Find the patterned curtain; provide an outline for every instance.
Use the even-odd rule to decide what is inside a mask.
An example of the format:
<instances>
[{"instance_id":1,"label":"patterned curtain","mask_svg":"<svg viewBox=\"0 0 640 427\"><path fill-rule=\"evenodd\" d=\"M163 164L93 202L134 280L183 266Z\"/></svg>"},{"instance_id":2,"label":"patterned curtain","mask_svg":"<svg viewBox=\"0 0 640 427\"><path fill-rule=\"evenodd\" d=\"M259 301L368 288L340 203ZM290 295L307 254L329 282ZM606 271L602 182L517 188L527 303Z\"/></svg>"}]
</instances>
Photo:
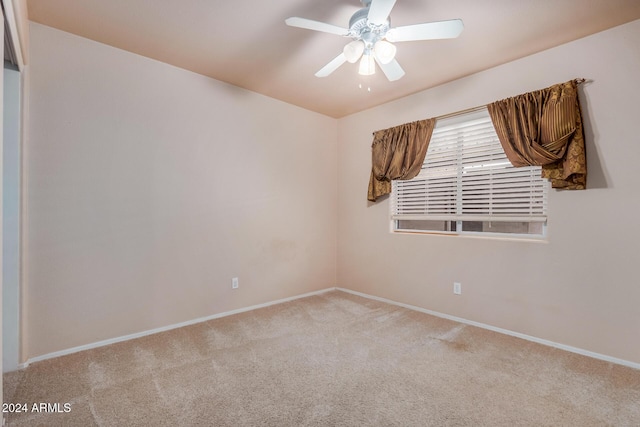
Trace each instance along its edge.
<instances>
[{"instance_id":1,"label":"patterned curtain","mask_svg":"<svg viewBox=\"0 0 640 427\"><path fill-rule=\"evenodd\" d=\"M572 189L586 189L586 154L581 112L577 91L578 81L572 80L565 83L555 85L545 89L498 101L487 106L498 137L509 160L515 167L533 165L542 166L542 177L550 179L553 188Z\"/></svg>"},{"instance_id":2,"label":"patterned curtain","mask_svg":"<svg viewBox=\"0 0 640 427\"><path fill-rule=\"evenodd\" d=\"M372 170L368 190L368 200L375 201L381 196L391 193L391 181L396 179L405 180L412 179L420 172L435 124L436 119L426 119L374 132L372 147Z\"/></svg>"}]
</instances>

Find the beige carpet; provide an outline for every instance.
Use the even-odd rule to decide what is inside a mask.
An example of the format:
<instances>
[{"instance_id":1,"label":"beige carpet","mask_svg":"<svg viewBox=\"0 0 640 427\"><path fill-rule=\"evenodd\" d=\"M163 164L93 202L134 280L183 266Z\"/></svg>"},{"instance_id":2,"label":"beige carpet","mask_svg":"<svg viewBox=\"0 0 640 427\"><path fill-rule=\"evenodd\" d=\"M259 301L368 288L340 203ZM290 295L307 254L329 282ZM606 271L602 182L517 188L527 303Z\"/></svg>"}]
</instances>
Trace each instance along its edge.
<instances>
[{"instance_id":1,"label":"beige carpet","mask_svg":"<svg viewBox=\"0 0 640 427\"><path fill-rule=\"evenodd\" d=\"M29 413L9 416L10 426L424 426L640 426L640 371L619 366L337 291L328 293L34 364L25 370L4 375L4 402L25 403L71 403L70 413Z\"/></svg>"}]
</instances>

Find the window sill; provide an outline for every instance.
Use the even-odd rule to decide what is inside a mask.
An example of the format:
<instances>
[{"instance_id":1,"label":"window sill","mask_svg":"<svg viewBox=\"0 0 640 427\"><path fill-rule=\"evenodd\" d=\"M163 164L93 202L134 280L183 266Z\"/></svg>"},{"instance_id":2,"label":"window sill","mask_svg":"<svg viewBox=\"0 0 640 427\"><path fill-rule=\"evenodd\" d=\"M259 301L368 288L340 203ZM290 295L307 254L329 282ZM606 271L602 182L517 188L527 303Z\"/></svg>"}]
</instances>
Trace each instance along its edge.
<instances>
[{"instance_id":1,"label":"window sill","mask_svg":"<svg viewBox=\"0 0 640 427\"><path fill-rule=\"evenodd\" d=\"M451 237L488 240L501 241L526 242L549 244L548 236L532 236L518 235L506 236L501 234L491 233L468 233L452 232L430 231L408 230L391 230L390 234L407 235L426 235L442 237Z\"/></svg>"}]
</instances>

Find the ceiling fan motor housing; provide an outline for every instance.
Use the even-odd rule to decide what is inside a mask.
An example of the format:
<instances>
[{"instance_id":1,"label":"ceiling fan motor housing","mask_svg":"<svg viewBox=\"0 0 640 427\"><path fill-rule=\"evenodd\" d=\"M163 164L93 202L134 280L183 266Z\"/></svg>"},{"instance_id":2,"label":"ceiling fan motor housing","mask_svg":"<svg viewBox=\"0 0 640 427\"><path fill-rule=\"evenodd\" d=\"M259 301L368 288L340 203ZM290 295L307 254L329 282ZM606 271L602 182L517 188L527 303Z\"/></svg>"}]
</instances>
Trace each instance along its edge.
<instances>
[{"instance_id":1,"label":"ceiling fan motor housing","mask_svg":"<svg viewBox=\"0 0 640 427\"><path fill-rule=\"evenodd\" d=\"M376 42L385 36L390 27L390 21L388 18L385 23L381 25L373 25L368 22L369 5L372 0L366 1L366 0L362 2L366 7L360 9L353 14L349 22L349 36L356 40L362 40L368 48L372 47Z\"/></svg>"}]
</instances>

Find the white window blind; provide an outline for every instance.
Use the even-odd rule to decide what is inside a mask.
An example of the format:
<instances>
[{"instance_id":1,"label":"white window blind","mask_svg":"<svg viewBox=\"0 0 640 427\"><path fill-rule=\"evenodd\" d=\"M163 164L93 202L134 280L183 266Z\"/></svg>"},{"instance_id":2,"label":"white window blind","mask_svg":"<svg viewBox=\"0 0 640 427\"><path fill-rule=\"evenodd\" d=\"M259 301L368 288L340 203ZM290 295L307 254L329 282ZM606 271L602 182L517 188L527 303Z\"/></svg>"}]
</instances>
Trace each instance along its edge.
<instances>
[{"instance_id":1,"label":"white window blind","mask_svg":"<svg viewBox=\"0 0 640 427\"><path fill-rule=\"evenodd\" d=\"M438 121L433 133L421 172L414 179L406 181L394 181L391 202L392 216L397 229L414 221L426 225L427 231L434 224L449 221L459 223L440 231L465 231L464 222L488 223L489 230L478 230L478 226L465 228L475 231L497 231L492 222L533 222L546 223L548 182L540 177L540 167L513 167L506 157L495 131L487 110L483 110ZM524 230L523 234L532 234Z\"/></svg>"}]
</instances>

